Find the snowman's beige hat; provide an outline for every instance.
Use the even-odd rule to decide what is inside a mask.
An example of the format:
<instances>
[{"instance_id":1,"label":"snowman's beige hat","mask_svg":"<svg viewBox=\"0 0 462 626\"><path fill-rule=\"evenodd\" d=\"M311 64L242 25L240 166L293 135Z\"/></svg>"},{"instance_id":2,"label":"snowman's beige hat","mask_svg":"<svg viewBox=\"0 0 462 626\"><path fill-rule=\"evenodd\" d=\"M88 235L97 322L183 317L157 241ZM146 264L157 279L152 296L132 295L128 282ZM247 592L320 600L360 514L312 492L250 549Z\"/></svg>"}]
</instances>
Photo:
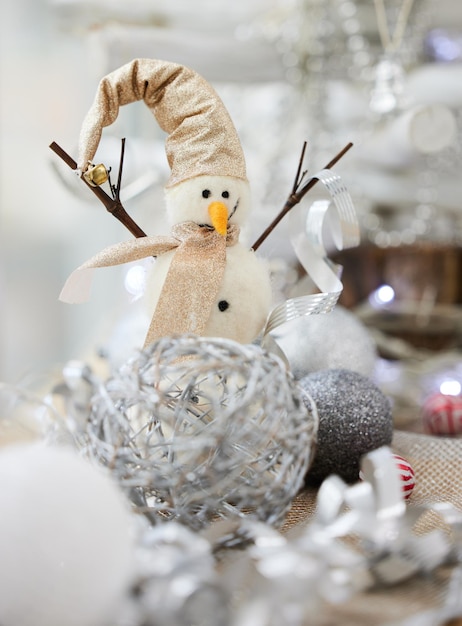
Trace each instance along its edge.
<instances>
[{"instance_id":1,"label":"snowman's beige hat","mask_svg":"<svg viewBox=\"0 0 462 626\"><path fill-rule=\"evenodd\" d=\"M84 120L80 133L78 167L83 172L94 157L99 144L103 128L113 123L117 118L120 106L141 100L150 108L159 125L168 135L166 141L166 152L171 171L167 187L173 186L185 180L203 175L229 176L247 180L244 154L234 125L222 101L208 82L193 70L174 63L151 59L136 59L105 76L101 81L94 101Z\"/></svg>"}]
</instances>

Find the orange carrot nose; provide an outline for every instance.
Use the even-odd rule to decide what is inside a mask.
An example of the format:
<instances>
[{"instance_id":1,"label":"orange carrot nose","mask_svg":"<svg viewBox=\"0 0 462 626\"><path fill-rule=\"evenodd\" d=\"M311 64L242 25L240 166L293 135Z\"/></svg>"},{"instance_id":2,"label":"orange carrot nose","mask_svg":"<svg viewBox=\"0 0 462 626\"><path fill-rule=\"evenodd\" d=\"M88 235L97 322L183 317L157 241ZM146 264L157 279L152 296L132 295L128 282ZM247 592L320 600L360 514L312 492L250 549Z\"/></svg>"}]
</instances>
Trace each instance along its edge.
<instances>
[{"instance_id":1,"label":"orange carrot nose","mask_svg":"<svg viewBox=\"0 0 462 626\"><path fill-rule=\"evenodd\" d=\"M228 210L225 204L221 202L215 201L209 205L208 210L213 226L218 233L225 236L227 231Z\"/></svg>"}]
</instances>

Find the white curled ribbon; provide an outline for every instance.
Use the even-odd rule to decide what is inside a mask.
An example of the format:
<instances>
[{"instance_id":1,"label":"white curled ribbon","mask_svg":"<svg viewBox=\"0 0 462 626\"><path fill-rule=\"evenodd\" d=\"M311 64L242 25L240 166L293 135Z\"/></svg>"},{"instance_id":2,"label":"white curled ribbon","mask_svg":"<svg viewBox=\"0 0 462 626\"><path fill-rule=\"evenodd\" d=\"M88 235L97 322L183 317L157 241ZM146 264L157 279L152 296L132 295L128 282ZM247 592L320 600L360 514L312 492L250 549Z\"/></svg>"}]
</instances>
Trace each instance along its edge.
<instances>
[{"instance_id":1,"label":"white curled ribbon","mask_svg":"<svg viewBox=\"0 0 462 626\"><path fill-rule=\"evenodd\" d=\"M351 197L341 178L329 169L324 169L312 177L322 183L329 193L330 199L316 200L309 207L299 206L293 208L289 217L290 221L291 242L300 263L322 293L307 295L289 299L276 306L270 314L263 335L266 335L282 324L304 316L330 312L336 304L343 288L340 278L342 267L333 263L328 257L324 240L324 222L332 200L336 211L330 214L336 218L330 233L335 247L339 250L355 247L360 243L359 225Z\"/></svg>"},{"instance_id":2,"label":"white curled ribbon","mask_svg":"<svg viewBox=\"0 0 462 626\"><path fill-rule=\"evenodd\" d=\"M292 608L297 607L297 617L310 615L315 608L319 609L320 598L334 605L349 600L356 593L379 587L394 586L420 574L428 576L442 566L455 565L448 586L444 605L420 616L422 621L410 619L394 623L386 626L433 626L440 623L435 617L453 617L460 614L462 603L462 513L449 503L435 503L422 506L406 504L400 478L392 450L385 446L364 455L361 464L363 480L350 486L336 475L329 476L322 484L317 494L316 511L306 525L300 524L285 535L250 516L243 520L228 520L214 523L207 533L207 539L216 547L233 545L230 540L237 537L248 541L251 545L242 558L259 573L253 588L249 589L248 610L253 619L238 621L262 626L270 623L265 607L279 607L289 600ZM423 534L415 532L416 523L430 510L439 514L450 528L449 536L443 529L434 529ZM256 620L254 611L259 609L266 619ZM344 540L355 537L354 545ZM294 620L289 624L298 624L302 621Z\"/></svg>"},{"instance_id":3,"label":"white curled ribbon","mask_svg":"<svg viewBox=\"0 0 462 626\"><path fill-rule=\"evenodd\" d=\"M405 502L393 455L389 447L382 447L366 455L361 461L361 471L364 481L348 487L337 475L327 478L321 486L318 494L315 524L332 538L340 538L352 534L359 538L359 544L367 547L367 569L377 584L392 585L407 579L416 573L429 573L455 555L451 552L460 548L462 514L449 504L408 507ZM438 512L453 530L455 542L454 548L442 530L436 529L418 536L412 531L419 518L429 509Z\"/></svg>"}]
</instances>

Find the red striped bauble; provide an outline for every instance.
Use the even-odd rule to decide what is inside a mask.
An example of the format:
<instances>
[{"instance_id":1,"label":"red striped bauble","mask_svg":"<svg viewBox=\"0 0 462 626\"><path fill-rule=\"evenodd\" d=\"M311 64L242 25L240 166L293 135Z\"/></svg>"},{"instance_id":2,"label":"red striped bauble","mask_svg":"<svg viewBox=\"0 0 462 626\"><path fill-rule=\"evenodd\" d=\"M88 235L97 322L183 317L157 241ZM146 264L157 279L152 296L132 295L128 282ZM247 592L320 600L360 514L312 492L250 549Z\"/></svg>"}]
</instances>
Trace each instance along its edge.
<instances>
[{"instance_id":1,"label":"red striped bauble","mask_svg":"<svg viewBox=\"0 0 462 626\"><path fill-rule=\"evenodd\" d=\"M393 454L394 459L398 470L399 477L401 481L404 500L410 497L415 486L415 473L412 467L408 461L403 457L397 454ZM361 471L358 476L361 480L365 479Z\"/></svg>"},{"instance_id":2,"label":"red striped bauble","mask_svg":"<svg viewBox=\"0 0 462 626\"><path fill-rule=\"evenodd\" d=\"M422 409L422 416L423 428L425 433L435 435L454 436L462 434L462 395L453 396L437 393L430 396L424 403Z\"/></svg>"},{"instance_id":3,"label":"red striped bauble","mask_svg":"<svg viewBox=\"0 0 462 626\"><path fill-rule=\"evenodd\" d=\"M415 486L415 473L412 467L408 461L403 457L397 454L393 454L398 470L402 485L402 489L405 500L409 498Z\"/></svg>"}]
</instances>

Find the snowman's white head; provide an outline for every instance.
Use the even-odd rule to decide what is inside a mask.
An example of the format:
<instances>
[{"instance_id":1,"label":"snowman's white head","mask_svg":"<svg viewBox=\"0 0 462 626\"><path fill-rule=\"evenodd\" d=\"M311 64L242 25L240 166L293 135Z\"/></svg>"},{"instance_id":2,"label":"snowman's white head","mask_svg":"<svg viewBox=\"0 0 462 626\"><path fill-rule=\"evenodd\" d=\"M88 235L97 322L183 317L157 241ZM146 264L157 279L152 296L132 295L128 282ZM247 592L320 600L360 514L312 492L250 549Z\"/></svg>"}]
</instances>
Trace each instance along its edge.
<instances>
[{"instance_id":1,"label":"snowman's white head","mask_svg":"<svg viewBox=\"0 0 462 626\"><path fill-rule=\"evenodd\" d=\"M206 224L214 227L220 234L225 234L227 224L234 224L242 226L247 218L251 204L249 183L241 178L226 176L219 176L206 175L195 177L184 181L172 187L167 187L165 193L166 205L168 218L171 226L186 221L192 221L198 224Z\"/></svg>"}]
</instances>

